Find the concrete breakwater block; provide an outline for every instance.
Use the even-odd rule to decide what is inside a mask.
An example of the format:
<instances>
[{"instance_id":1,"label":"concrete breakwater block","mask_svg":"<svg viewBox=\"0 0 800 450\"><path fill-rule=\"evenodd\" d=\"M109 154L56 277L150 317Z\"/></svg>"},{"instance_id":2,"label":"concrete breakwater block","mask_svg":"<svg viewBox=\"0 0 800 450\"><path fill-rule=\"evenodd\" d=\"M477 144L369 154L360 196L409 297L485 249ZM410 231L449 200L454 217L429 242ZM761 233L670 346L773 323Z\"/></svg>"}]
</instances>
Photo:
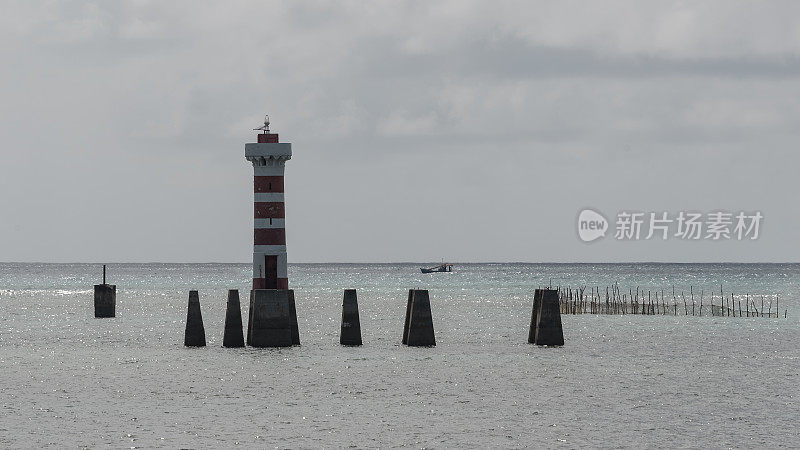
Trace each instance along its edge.
<instances>
[{"instance_id":1,"label":"concrete breakwater block","mask_svg":"<svg viewBox=\"0 0 800 450\"><path fill-rule=\"evenodd\" d=\"M290 324L292 332L292 345L300 345L299 333L297 317L295 298L293 290L288 290L288 294L290 318Z\"/></svg>"},{"instance_id":2,"label":"concrete breakwater block","mask_svg":"<svg viewBox=\"0 0 800 450\"><path fill-rule=\"evenodd\" d=\"M535 321L535 330L530 330L529 337L530 342L530 333L534 333L534 339L532 343L537 345L556 346L564 346L564 340L558 296L558 291L550 289L536 289L534 296L534 311L532 317L532 328Z\"/></svg>"},{"instance_id":3,"label":"concrete breakwater block","mask_svg":"<svg viewBox=\"0 0 800 450\"><path fill-rule=\"evenodd\" d=\"M111 285L103 283L105 284L94 285L94 313L96 318L115 318L116 294L116 285Z\"/></svg>"},{"instance_id":4,"label":"concrete breakwater block","mask_svg":"<svg viewBox=\"0 0 800 450\"><path fill-rule=\"evenodd\" d=\"M538 320L539 304L540 306L543 290L541 289L535 289L533 304L531 318L529 329L528 343L533 344L535 343L535 337L537 318Z\"/></svg>"},{"instance_id":5,"label":"concrete breakwater block","mask_svg":"<svg viewBox=\"0 0 800 450\"><path fill-rule=\"evenodd\" d=\"M248 345L255 347L285 347L299 344L299 333L297 325L296 309L293 290L275 289L256 289L251 292L251 308L248 331Z\"/></svg>"},{"instance_id":6,"label":"concrete breakwater block","mask_svg":"<svg viewBox=\"0 0 800 450\"><path fill-rule=\"evenodd\" d=\"M429 294L427 290L414 289L409 291L409 296L406 311L406 320L403 344L410 346L436 346Z\"/></svg>"},{"instance_id":7,"label":"concrete breakwater block","mask_svg":"<svg viewBox=\"0 0 800 450\"><path fill-rule=\"evenodd\" d=\"M407 345L407 337L409 325L413 295L414 290L410 289L408 294L406 312L405 316L405 320L403 329L402 342L403 345Z\"/></svg>"},{"instance_id":8,"label":"concrete breakwater block","mask_svg":"<svg viewBox=\"0 0 800 450\"><path fill-rule=\"evenodd\" d=\"M253 328L252 329L253 319L253 305L254 291L251 289L250 294L248 312L248 323L246 337L246 345L251 346L250 332Z\"/></svg>"},{"instance_id":9,"label":"concrete breakwater block","mask_svg":"<svg viewBox=\"0 0 800 450\"><path fill-rule=\"evenodd\" d=\"M116 285L110 285L106 283L106 266L104 263L102 271L102 284L94 285L94 306L95 318L111 318L115 317L116 296Z\"/></svg>"},{"instance_id":10,"label":"concrete breakwater block","mask_svg":"<svg viewBox=\"0 0 800 450\"><path fill-rule=\"evenodd\" d=\"M239 295L239 290L233 289L228 291L228 295L223 340L223 347L231 348L244 347L244 338Z\"/></svg>"},{"instance_id":11,"label":"concrete breakwater block","mask_svg":"<svg viewBox=\"0 0 800 450\"><path fill-rule=\"evenodd\" d=\"M201 347L206 346L206 342L205 333L199 300L199 296L198 291L194 290L189 292L189 297L185 333L185 346L194 347Z\"/></svg>"},{"instance_id":12,"label":"concrete breakwater block","mask_svg":"<svg viewBox=\"0 0 800 450\"><path fill-rule=\"evenodd\" d=\"M357 299L357 294L355 289L345 289L343 298L340 341L340 345L358 346L362 345L360 322Z\"/></svg>"}]
</instances>

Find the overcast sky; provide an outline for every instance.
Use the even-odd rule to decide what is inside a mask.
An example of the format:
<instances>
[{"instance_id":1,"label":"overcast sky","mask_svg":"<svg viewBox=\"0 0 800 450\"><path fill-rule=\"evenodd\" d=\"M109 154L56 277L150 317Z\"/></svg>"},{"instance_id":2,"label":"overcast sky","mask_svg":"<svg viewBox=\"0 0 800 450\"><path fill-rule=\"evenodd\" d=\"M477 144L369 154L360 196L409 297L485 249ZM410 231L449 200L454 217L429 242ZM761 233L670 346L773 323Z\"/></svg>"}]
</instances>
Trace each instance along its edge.
<instances>
[{"instance_id":1,"label":"overcast sky","mask_svg":"<svg viewBox=\"0 0 800 450\"><path fill-rule=\"evenodd\" d=\"M87 262L249 262L252 250L252 168L242 154L267 112L282 141L293 143L293 158L286 165L287 234L289 262L412 261L754 261L777 262L800 261L800 151L800 2L642 2L496 2L459 0L447 2L149 2L0 2L0 261ZM612 235L591 244L581 243L576 234L576 216L583 207L592 207L613 221L619 211L760 211L764 218L756 241L615 240Z\"/></svg>"}]
</instances>

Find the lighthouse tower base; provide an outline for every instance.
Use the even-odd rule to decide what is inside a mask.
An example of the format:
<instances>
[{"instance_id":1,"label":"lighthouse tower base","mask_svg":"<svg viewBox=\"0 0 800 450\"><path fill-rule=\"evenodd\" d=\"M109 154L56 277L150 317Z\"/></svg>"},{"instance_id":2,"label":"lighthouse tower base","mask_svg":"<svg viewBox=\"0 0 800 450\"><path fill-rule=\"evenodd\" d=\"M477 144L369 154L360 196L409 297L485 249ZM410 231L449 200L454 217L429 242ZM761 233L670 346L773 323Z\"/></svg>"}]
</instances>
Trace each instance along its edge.
<instances>
[{"instance_id":1,"label":"lighthouse tower base","mask_svg":"<svg viewBox=\"0 0 800 450\"><path fill-rule=\"evenodd\" d=\"M253 289L250 295L250 306L248 323L247 344L254 347L285 347L300 344L295 302L293 290L281 289Z\"/></svg>"}]
</instances>

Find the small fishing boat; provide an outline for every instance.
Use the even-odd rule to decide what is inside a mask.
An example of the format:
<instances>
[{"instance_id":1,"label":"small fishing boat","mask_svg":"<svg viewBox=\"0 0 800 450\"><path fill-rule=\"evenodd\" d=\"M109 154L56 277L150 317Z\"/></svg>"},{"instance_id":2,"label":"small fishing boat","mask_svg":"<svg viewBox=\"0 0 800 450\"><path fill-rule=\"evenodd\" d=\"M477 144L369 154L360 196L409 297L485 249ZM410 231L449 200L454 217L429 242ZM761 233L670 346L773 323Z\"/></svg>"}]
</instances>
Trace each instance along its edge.
<instances>
[{"instance_id":1,"label":"small fishing boat","mask_svg":"<svg viewBox=\"0 0 800 450\"><path fill-rule=\"evenodd\" d=\"M424 273L450 272L452 272L452 264L441 264L441 265L428 268L420 268L421 272Z\"/></svg>"}]
</instances>

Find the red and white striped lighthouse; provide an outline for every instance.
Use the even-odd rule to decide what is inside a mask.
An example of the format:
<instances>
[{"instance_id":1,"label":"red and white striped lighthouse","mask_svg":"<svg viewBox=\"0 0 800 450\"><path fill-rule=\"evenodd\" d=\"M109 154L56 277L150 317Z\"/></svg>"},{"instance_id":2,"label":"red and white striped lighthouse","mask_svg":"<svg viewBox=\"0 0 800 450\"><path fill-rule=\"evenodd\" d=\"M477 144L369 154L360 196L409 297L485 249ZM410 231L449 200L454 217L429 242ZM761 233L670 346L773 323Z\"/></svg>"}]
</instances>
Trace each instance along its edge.
<instances>
[{"instance_id":1,"label":"red and white striped lighthouse","mask_svg":"<svg viewBox=\"0 0 800 450\"><path fill-rule=\"evenodd\" d=\"M254 170L254 234L253 267L253 289L288 289L286 238L285 232L284 173L285 162L291 159L291 143L279 143L278 134L269 131L269 116L265 117L264 126L256 129L264 132L257 135L257 143L245 143L245 158L252 163Z\"/></svg>"}]
</instances>

